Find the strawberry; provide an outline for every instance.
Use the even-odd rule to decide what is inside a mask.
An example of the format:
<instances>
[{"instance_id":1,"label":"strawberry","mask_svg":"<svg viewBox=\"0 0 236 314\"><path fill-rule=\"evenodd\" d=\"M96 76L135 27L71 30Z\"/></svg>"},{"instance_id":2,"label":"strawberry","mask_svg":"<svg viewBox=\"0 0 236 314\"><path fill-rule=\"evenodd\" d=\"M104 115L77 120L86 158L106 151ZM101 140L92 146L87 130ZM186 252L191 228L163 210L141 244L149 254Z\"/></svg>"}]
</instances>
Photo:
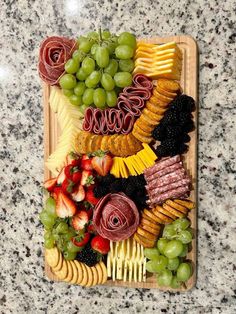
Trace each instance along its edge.
<instances>
[{"instance_id":1,"label":"strawberry","mask_svg":"<svg viewBox=\"0 0 236 314\"><path fill-rule=\"evenodd\" d=\"M94 196L93 190L88 190L86 193L85 199L90 203L90 204L95 205L98 203L99 199Z\"/></svg>"},{"instance_id":2,"label":"strawberry","mask_svg":"<svg viewBox=\"0 0 236 314\"><path fill-rule=\"evenodd\" d=\"M65 194L69 194L67 193L71 194L74 191L75 187L75 185L73 181L67 178L63 181L62 185L62 189Z\"/></svg>"},{"instance_id":3,"label":"strawberry","mask_svg":"<svg viewBox=\"0 0 236 314\"><path fill-rule=\"evenodd\" d=\"M91 170L93 169L91 163L92 163L92 159L90 159L87 155L83 155L82 157L81 164L81 168L84 170Z\"/></svg>"},{"instance_id":4,"label":"strawberry","mask_svg":"<svg viewBox=\"0 0 236 314\"><path fill-rule=\"evenodd\" d=\"M93 223L92 222L88 225L87 230L88 232L94 234L96 234L96 231Z\"/></svg>"},{"instance_id":5,"label":"strawberry","mask_svg":"<svg viewBox=\"0 0 236 314\"><path fill-rule=\"evenodd\" d=\"M92 249L104 255L105 254L107 254L110 250L110 241L108 239L101 237L103 236L97 235L92 239L91 244Z\"/></svg>"},{"instance_id":6,"label":"strawberry","mask_svg":"<svg viewBox=\"0 0 236 314\"><path fill-rule=\"evenodd\" d=\"M95 171L100 175L103 176L107 175L111 168L113 163L113 161L112 157L103 151L100 150L96 152L94 157L92 159L92 166Z\"/></svg>"},{"instance_id":7,"label":"strawberry","mask_svg":"<svg viewBox=\"0 0 236 314\"><path fill-rule=\"evenodd\" d=\"M77 202L80 202L84 200L85 196L85 191L83 186L82 185L78 185L75 189L71 196L72 196L72 199Z\"/></svg>"},{"instance_id":8,"label":"strawberry","mask_svg":"<svg viewBox=\"0 0 236 314\"><path fill-rule=\"evenodd\" d=\"M72 178L73 166L74 165L69 164L71 165L67 165L64 170L64 171L66 178L71 179Z\"/></svg>"},{"instance_id":9,"label":"strawberry","mask_svg":"<svg viewBox=\"0 0 236 314\"><path fill-rule=\"evenodd\" d=\"M88 209L87 210L87 214L88 212L89 219L91 219L93 215L93 208L92 207Z\"/></svg>"},{"instance_id":10,"label":"strawberry","mask_svg":"<svg viewBox=\"0 0 236 314\"><path fill-rule=\"evenodd\" d=\"M72 181L75 183L79 183L81 179L82 175L83 174L79 171L74 171L76 172L73 171L72 177ZM73 168L75 169L78 167Z\"/></svg>"},{"instance_id":11,"label":"strawberry","mask_svg":"<svg viewBox=\"0 0 236 314\"><path fill-rule=\"evenodd\" d=\"M71 217L76 213L76 209L77 209L75 204L66 194L61 191L60 191L57 196L56 203L56 213L58 217L62 218Z\"/></svg>"},{"instance_id":12,"label":"strawberry","mask_svg":"<svg viewBox=\"0 0 236 314\"><path fill-rule=\"evenodd\" d=\"M78 166L80 166L81 160L79 155L73 152L69 153L66 157L66 161L67 165Z\"/></svg>"},{"instance_id":13,"label":"strawberry","mask_svg":"<svg viewBox=\"0 0 236 314\"><path fill-rule=\"evenodd\" d=\"M83 247L84 246L89 242L90 238L90 233L86 232L87 233L82 234L72 237L72 240L71 240L73 244L79 247Z\"/></svg>"},{"instance_id":14,"label":"strawberry","mask_svg":"<svg viewBox=\"0 0 236 314\"><path fill-rule=\"evenodd\" d=\"M81 185L86 186L84 185L88 186L92 184L94 184L94 178L92 174L92 171L88 170L83 170L82 175L81 181Z\"/></svg>"},{"instance_id":15,"label":"strawberry","mask_svg":"<svg viewBox=\"0 0 236 314\"><path fill-rule=\"evenodd\" d=\"M65 171L65 167L63 167L60 172L57 178L57 184L60 185L62 184L66 177L65 174L64 169Z\"/></svg>"},{"instance_id":16,"label":"strawberry","mask_svg":"<svg viewBox=\"0 0 236 314\"><path fill-rule=\"evenodd\" d=\"M57 178L53 178L46 180L44 183L44 188L48 190L46 191L52 192L54 189L57 183Z\"/></svg>"},{"instance_id":17,"label":"strawberry","mask_svg":"<svg viewBox=\"0 0 236 314\"><path fill-rule=\"evenodd\" d=\"M55 187L53 191L52 195L55 200L57 200L59 193L62 192L62 188L60 185L59 187Z\"/></svg>"},{"instance_id":18,"label":"strawberry","mask_svg":"<svg viewBox=\"0 0 236 314\"><path fill-rule=\"evenodd\" d=\"M79 210L75 216L74 215L71 222L72 226L76 231L84 229L85 225L89 222L89 217L87 212L85 211L80 210L80 212Z\"/></svg>"}]
</instances>

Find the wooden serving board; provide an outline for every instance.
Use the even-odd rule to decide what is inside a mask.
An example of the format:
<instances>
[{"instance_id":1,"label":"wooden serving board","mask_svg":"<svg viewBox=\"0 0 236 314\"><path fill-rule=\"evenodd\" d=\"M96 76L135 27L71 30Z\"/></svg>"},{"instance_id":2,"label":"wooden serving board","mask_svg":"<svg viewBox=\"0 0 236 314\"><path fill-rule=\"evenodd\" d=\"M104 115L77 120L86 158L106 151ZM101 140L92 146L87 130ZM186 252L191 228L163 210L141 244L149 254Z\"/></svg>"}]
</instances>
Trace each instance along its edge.
<instances>
[{"instance_id":1,"label":"wooden serving board","mask_svg":"<svg viewBox=\"0 0 236 314\"><path fill-rule=\"evenodd\" d=\"M183 62L181 78L181 85L184 93L193 97L198 103L198 51L196 43L192 37L183 35L184 36L160 37L142 39L142 41L157 44L161 44L173 41L176 42L182 51L183 55ZM196 130L190 133L191 139L188 154L183 155L184 165L192 179L193 190L190 197L196 204L196 208L190 212L188 217L191 219L191 225L194 230L194 239L192 243L192 250L189 252L188 257L193 263L193 275L186 284L186 286L176 291L186 291L191 289L196 284L196 263L197 247L196 243L197 231L197 152L198 124L197 120L198 114L198 104L195 109L197 110L193 113ZM44 125L44 161L46 161L48 157L56 148L58 138L60 134L60 129L58 124L56 115L51 110L49 104L50 86L44 83L43 88ZM170 290L172 289L159 287L156 280L156 276L148 273L146 282L128 282L108 280L104 285L113 286L118 286L134 288L158 288L162 290ZM50 268L45 262L45 273L50 280L58 281L57 277L52 273ZM50 177L50 173L46 167L44 169L44 177L46 181Z\"/></svg>"}]
</instances>

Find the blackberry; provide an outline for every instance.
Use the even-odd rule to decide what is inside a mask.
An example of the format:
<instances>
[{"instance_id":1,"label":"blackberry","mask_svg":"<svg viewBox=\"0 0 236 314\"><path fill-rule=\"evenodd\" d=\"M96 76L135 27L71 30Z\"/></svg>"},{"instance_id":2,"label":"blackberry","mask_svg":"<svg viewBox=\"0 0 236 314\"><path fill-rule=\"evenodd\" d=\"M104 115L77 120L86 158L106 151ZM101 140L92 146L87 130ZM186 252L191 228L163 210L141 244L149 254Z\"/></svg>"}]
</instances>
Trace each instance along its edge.
<instances>
[{"instance_id":1,"label":"blackberry","mask_svg":"<svg viewBox=\"0 0 236 314\"><path fill-rule=\"evenodd\" d=\"M175 99L170 105L170 109L174 111L182 112L186 112L190 113L195 110L195 102L193 98L189 96L183 94L179 96L175 98Z\"/></svg>"},{"instance_id":2,"label":"blackberry","mask_svg":"<svg viewBox=\"0 0 236 314\"><path fill-rule=\"evenodd\" d=\"M86 245L83 250L77 253L77 260L81 262L86 264L87 266L91 267L97 264L99 258L97 253L89 246L91 245Z\"/></svg>"},{"instance_id":3,"label":"blackberry","mask_svg":"<svg viewBox=\"0 0 236 314\"><path fill-rule=\"evenodd\" d=\"M181 138L181 141L184 143L190 142L191 138L190 137L187 133L184 133Z\"/></svg>"},{"instance_id":4,"label":"blackberry","mask_svg":"<svg viewBox=\"0 0 236 314\"><path fill-rule=\"evenodd\" d=\"M127 187L129 183L129 180L126 178L121 178L123 179L120 179L122 188L122 192L123 190L124 192Z\"/></svg>"},{"instance_id":5,"label":"blackberry","mask_svg":"<svg viewBox=\"0 0 236 314\"><path fill-rule=\"evenodd\" d=\"M161 119L161 123L165 126L174 124L178 124L179 117L179 113L174 111L168 110L167 110L162 120Z\"/></svg>"},{"instance_id":6,"label":"blackberry","mask_svg":"<svg viewBox=\"0 0 236 314\"><path fill-rule=\"evenodd\" d=\"M157 156L160 157L164 157L168 156L168 149L162 145L158 145L160 146L157 146L156 151Z\"/></svg>"},{"instance_id":7,"label":"blackberry","mask_svg":"<svg viewBox=\"0 0 236 314\"><path fill-rule=\"evenodd\" d=\"M125 192L125 193L128 197L132 197L133 193L134 195L135 190L135 186L131 184L128 184L124 192Z\"/></svg>"},{"instance_id":8,"label":"blackberry","mask_svg":"<svg viewBox=\"0 0 236 314\"><path fill-rule=\"evenodd\" d=\"M109 187L105 185L100 184L94 188L94 196L98 198L102 197L109 193Z\"/></svg>"},{"instance_id":9,"label":"blackberry","mask_svg":"<svg viewBox=\"0 0 236 314\"><path fill-rule=\"evenodd\" d=\"M181 112L179 115L178 125L182 126L188 123L192 120L192 117L190 113L186 112Z\"/></svg>"},{"instance_id":10,"label":"blackberry","mask_svg":"<svg viewBox=\"0 0 236 314\"><path fill-rule=\"evenodd\" d=\"M162 146L166 148L167 152L169 153L173 151L175 151L178 146L178 141L174 139L167 139L161 143Z\"/></svg>"},{"instance_id":11,"label":"blackberry","mask_svg":"<svg viewBox=\"0 0 236 314\"><path fill-rule=\"evenodd\" d=\"M191 119L190 121L184 124L182 128L184 132L188 133L194 130L194 123Z\"/></svg>"},{"instance_id":12,"label":"blackberry","mask_svg":"<svg viewBox=\"0 0 236 314\"><path fill-rule=\"evenodd\" d=\"M110 186L110 192L112 193L116 193L122 191L122 184L121 179L116 179Z\"/></svg>"},{"instance_id":13,"label":"blackberry","mask_svg":"<svg viewBox=\"0 0 236 314\"><path fill-rule=\"evenodd\" d=\"M165 132L165 128L161 122L160 124L158 124L155 128L152 133L152 135L155 140L159 140L160 141L164 139L166 135Z\"/></svg>"},{"instance_id":14,"label":"blackberry","mask_svg":"<svg viewBox=\"0 0 236 314\"><path fill-rule=\"evenodd\" d=\"M105 175L107 176L102 177L102 181L101 179L102 183L104 183L106 185L110 185L111 183L115 181L115 179L116 179L114 175L110 174Z\"/></svg>"},{"instance_id":15,"label":"blackberry","mask_svg":"<svg viewBox=\"0 0 236 314\"><path fill-rule=\"evenodd\" d=\"M176 125L171 125L173 126L167 126L166 131L166 138L178 138L182 135L183 131L182 133L182 128L180 126Z\"/></svg>"}]
</instances>

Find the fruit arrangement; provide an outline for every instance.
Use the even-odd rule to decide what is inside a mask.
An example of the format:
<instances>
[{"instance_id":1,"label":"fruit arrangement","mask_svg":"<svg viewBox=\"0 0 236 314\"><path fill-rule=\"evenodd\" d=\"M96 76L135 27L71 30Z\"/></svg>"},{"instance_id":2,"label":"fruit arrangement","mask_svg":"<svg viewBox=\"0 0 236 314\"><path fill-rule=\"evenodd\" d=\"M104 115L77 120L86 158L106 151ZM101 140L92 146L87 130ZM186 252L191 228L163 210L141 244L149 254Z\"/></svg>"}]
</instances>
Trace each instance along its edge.
<instances>
[{"instance_id":1,"label":"fruit arrangement","mask_svg":"<svg viewBox=\"0 0 236 314\"><path fill-rule=\"evenodd\" d=\"M188 144L191 140L189 133L194 130L193 112L196 106L193 98L184 94L180 82L183 56L181 50L175 42L159 45L141 42L131 33L112 34L106 30L93 31L76 39L53 36L48 38L41 44L39 56L39 76L50 88L49 105L58 122L61 132L56 148L44 163L50 172L50 176L44 183L46 194L45 205L39 216L45 230L44 235L45 259L52 272L59 280L88 287L104 283L108 280L121 280L125 282L145 282L155 272L157 285L177 289L185 286L193 273L193 262L188 257L194 235L188 215L196 206L189 196L193 188L191 175L182 155L188 153Z\"/></svg>"}]
</instances>

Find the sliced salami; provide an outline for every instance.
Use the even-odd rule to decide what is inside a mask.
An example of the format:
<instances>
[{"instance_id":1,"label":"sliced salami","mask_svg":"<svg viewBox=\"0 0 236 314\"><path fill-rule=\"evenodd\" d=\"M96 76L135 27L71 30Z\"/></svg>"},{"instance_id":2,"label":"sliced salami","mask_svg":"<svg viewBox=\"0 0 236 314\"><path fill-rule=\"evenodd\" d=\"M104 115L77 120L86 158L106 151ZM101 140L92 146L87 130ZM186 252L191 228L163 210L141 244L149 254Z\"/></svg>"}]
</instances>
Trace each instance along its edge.
<instances>
[{"instance_id":1,"label":"sliced salami","mask_svg":"<svg viewBox=\"0 0 236 314\"><path fill-rule=\"evenodd\" d=\"M179 162L178 162L174 164L159 171L158 171L152 175L146 177L146 181L148 182L152 182L151 181L161 177L167 174L175 171L183 167L183 165L181 161Z\"/></svg>"},{"instance_id":2,"label":"sliced salami","mask_svg":"<svg viewBox=\"0 0 236 314\"><path fill-rule=\"evenodd\" d=\"M187 177L185 178L184 178L174 182L167 185L162 186L154 188L155 189L149 189L149 186L147 186L148 193L151 198L153 198L161 194L170 190L172 190L176 188L190 184L191 180Z\"/></svg>"},{"instance_id":3,"label":"sliced salami","mask_svg":"<svg viewBox=\"0 0 236 314\"><path fill-rule=\"evenodd\" d=\"M188 192L189 192L189 186L187 185L176 188L173 189L158 195L159 196L151 197L150 200L152 205L154 205L162 203L166 200L170 198L176 198L180 197Z\"/></svg>"},{"instance_id":4,"label":"sliced salami","mask_svg":"<svg viewBox=\"0 0 236 314\"><path fill-rule=\"evenodd\" d=\"M147 168L144 172L145 179L147 179L147 177L155 173L172 165L178 162L180 162L180 157L181 156L177 155L169 158L162 159L153 166L149 168Z\"/></svg>"}]
</instances>

